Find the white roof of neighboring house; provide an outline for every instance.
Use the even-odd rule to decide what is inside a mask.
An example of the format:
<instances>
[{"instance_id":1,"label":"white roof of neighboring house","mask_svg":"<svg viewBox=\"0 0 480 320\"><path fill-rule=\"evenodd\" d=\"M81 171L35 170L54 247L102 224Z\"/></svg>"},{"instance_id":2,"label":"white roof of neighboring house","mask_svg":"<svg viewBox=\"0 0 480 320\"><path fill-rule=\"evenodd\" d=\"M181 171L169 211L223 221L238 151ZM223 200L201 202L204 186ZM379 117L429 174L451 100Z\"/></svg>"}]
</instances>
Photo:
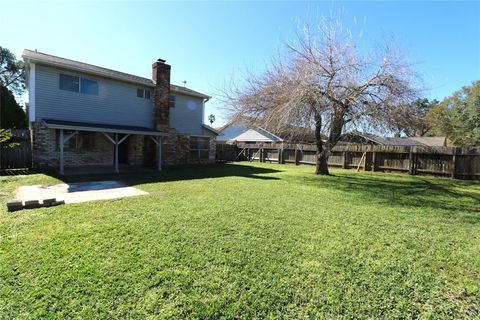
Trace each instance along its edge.
<instances>
[{"instance_id":1,"label":"white roof of neighboring house","mask_svg":"<svg viewBox=\"0 0 480 320\"><path fill-rule=\"evenodd\" d=\"M218 130L223 134L217 137L217 141L235 142L283 142L283 139L264 129L258 127L250 128L241 124L237 124L231 123Z\"/></svg>"},{"instance_id":2,"label":"white roof of neighboring house","mask_svg":"<svg viewBox=\"0 0 480 320\"><path fill-rule=\"evenodd\" d=\"M432 146L430 147L439 146L446 146L446 137L409 137L409 139L414 140L425 145L426 146Z\"/></svg>"},{"instance_id":3,"label":"white roof of neighboring house","mask_svg":"<svg viewBox=\"0 0 480 320\"><path fill-rule=\"evenodd\" d=\"M119 80L151 87L155 87L155 82L151 79L146 78L110 69L81 62L60 57L35 51L24 49L22 56L24 59L33 62L39 62L46 65L82 72ZM204 99L210 99L211 97L202 93L190 89L185 87L178 86L171 84L170 87L171 91L177 93L196 97Z\"/></svg>"}]
</instances>

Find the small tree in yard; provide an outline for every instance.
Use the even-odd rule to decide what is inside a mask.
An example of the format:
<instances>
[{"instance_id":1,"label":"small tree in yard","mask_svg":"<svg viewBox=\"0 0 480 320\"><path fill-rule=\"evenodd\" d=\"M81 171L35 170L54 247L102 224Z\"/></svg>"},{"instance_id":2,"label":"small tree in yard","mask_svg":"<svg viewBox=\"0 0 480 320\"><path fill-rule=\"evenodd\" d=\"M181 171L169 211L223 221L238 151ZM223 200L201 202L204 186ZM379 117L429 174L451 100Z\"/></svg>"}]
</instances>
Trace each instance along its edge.
<instances>
[{"instance_id":1,"label":"small tree in yard","mask_svg":"<svg viewBox=\"0 0 480 320\"><path fill-rule=\"evenodd\" d=\"M22 94L25 87L24 74L24 66L23 61L17 60L14 54L6 48L0 46L0 128L19 128L26 127L27 121L25 112L18 104L15 100L14 94Z\"/></svg>"},{"instance_id":2,"label":"small tree in yard","mask_svg":"<svg viewBox=\"0 0 480 320\"><path fill-rule=\"evenodd\" d=\"M235 86L224 91L226 100L233 110L232 119L240 121L247 121L254 125L272 129L293 125L312 128L315 132L317 155L316 174L329 174L327 162L333 148L339 140L347 127L366 124L378 128L388 128L388 122L392 119L391 113L397 111L399 105L409 105L417 95L414 86L416 78L408 63L404 62L398 52L387 46L375 53L363 54L358 50L351 36L346 32L342 33L339 23L323 23L313 34L308 26L297 35L296 41L286 44L285 54L274 60L270 68L261 75L247 77L245 86L241 88ZM322 141L322 132L327 138Z\"/></svg>"}]
</instances>

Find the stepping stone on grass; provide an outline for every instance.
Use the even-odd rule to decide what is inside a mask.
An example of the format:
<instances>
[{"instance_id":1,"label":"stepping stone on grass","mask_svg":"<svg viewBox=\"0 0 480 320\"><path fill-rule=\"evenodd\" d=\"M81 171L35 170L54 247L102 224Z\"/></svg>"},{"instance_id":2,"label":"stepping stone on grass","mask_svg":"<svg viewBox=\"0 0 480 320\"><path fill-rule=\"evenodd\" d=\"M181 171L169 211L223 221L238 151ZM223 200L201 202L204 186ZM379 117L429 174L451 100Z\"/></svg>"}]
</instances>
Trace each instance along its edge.
<instances>
[{"instance_id":1,"label":"stepping stone on grass","mask_svg":"<svg viewBox=\"0 0 480 320\"><path fill-rule=\"evenodd\" d=\"M27 200L29 201L25 201L24 207L26 208L24 209L30 209L37 208L41 207L41 206L38 200Z\"/></svg>"},{"instance_id":2,"label":"stepping stone on grass","mask_svg":"<svg viewBox=\"0 0 480 320\"><path fill-rule=\"evenodd\" d=\"M18 200L14 199L16 200L11 200L7 202L7 207L9 212L13 212L15 211L22 210L23 208L23 204L21 200Z\"/></svg>"}]
</instances>

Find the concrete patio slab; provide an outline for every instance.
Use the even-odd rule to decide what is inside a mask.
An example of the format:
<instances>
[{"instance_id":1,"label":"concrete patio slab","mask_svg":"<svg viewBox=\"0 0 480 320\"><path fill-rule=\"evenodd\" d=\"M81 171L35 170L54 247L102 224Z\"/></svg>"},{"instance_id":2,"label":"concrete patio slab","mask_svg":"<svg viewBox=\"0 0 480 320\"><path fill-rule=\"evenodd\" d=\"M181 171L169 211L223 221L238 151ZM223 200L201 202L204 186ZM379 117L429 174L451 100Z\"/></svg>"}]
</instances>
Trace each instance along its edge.
<instances>
[{"instance_id":1,"label":"concrete patio slab","mask_svg":"<svg viewBox=\"0 0 480 320\"><path fill-rule=\"evenodd\" d=\"M118 181L96 181L92 182L87 182L66 184L48 185L39 185L21 186L16 189L14 193L16 199L24 201L37 200L42 201L45 199L56 198L58 202L62 200L66 203L75 203L99 200L113 199L118 198L143 195L147 195L148 193L137 188L129 186L122 182Z\"/></svg>"}]
</instances>

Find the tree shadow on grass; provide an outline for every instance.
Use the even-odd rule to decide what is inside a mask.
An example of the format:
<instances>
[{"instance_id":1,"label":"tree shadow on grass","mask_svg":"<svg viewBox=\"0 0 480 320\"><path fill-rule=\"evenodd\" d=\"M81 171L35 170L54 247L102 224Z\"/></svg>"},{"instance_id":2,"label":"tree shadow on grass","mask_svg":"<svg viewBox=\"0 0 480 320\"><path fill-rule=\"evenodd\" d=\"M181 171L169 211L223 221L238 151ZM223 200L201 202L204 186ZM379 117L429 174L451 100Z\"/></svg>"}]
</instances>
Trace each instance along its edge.
<instances>
[{"instance_id":1,"label":"tree shadow on grass","mask_svg":"<svg viewBox=\"0 0 480 320\"><path fill-rule=\"evenodd\" d=\"M480 183L473 181L462 181L416 176L412 177L396 175L387 176L383 174L367 174L345 173L327 177L311 176L302 178L303 183L324 188L346 192L364 203L381 204L406 208L411 207L437 209L439 213L449 215L453 214L462 216L462 220L469 223L480 223Z\"/></svg>"}]
</instances>

